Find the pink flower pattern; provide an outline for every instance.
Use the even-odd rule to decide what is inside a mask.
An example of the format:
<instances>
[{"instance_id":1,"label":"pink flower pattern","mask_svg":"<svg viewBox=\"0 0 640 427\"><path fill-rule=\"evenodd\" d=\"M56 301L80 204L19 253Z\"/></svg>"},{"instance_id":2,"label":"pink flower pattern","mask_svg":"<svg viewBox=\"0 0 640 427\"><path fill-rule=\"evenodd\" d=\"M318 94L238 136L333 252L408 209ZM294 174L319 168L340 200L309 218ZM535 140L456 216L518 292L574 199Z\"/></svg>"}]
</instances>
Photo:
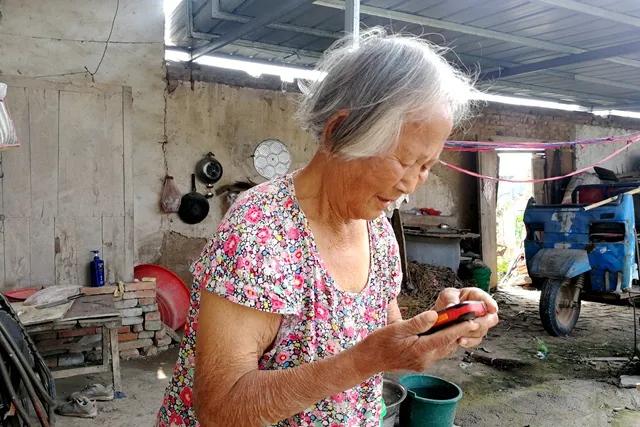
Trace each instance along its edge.
<instances>
[{"instance_id":1,"label":"pink flower pattern","mask_svg":"<svg viewBox=\"0 0 640 427\"><path fill-rule=\"evenodd\" d=\"M191 304L177 362L158 415L158 425L199 427L192 403L192 396L197 324L201 291L213 292L241 305L282 315L282 321L276 342L259 360L258 368L264 370L287 369L318 360L349 348L386 323L388 302L395 298L400 289L401 275L397 246L391 226L383 215L369 223L370 244L372 259L368 284L359 294L341 290L327 272L317 250L305 216L295 198L292 174L257 186L241 195L218 226L217 232L191 267L194 278L191 296ZM354 426L375 427L379 426L382 374L377 374L352 389L325 398L291 418L277 422L275 426Z\"/></svg>"}]
</instances>

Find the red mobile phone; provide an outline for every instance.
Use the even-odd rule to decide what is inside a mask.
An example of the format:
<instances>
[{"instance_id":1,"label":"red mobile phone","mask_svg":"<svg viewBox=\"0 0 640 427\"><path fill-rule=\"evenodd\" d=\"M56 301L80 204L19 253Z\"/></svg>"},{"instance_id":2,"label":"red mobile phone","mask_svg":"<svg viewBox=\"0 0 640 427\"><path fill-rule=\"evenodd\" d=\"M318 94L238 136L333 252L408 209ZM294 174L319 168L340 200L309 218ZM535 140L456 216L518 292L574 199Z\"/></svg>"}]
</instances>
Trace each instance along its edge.
<instances>
[{"instance_id":1,"label":"red mobile phone","mask_svg":"<svg viewBox=\"0 0 640 427\"><path fill-rule=\"evenodd\" d=\"M438 312L438 318L434 325L427 331L420 334L418 336L428 335L434 333L454 324L484 316L488 312L485 303L481 301L466 301L447 308Z\"/></svg>"}]
</instances>

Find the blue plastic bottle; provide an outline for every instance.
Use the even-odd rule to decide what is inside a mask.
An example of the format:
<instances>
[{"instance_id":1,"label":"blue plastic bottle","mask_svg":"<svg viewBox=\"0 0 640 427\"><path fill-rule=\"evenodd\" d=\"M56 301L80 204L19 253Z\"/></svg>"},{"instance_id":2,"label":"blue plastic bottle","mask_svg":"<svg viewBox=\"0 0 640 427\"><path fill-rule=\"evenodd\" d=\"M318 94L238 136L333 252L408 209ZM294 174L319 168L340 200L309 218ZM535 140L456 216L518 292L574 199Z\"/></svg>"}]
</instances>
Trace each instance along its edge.
<instances>
[{"instance_id":1,"label":"blue plastic bottle","mask_svg":"<svg viewBox=\"0 0 640 427\"><path fill-rule=\"evenodd\" d=\"M91 285L94 287L99 287L104 286L105 282L104 267L104 262L99 256L99 250L93 250L94 257L90 264Z\"/></svg>"}]
</instances>

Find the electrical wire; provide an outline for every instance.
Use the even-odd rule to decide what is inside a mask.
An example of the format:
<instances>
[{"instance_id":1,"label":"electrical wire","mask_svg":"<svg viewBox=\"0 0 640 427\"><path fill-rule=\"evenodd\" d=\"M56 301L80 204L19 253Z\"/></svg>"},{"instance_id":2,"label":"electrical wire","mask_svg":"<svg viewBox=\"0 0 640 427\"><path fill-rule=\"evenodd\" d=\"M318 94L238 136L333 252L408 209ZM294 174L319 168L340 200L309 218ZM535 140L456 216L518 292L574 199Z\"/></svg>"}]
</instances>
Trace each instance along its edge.
<instances>
[{"instance_id":1,"label":"electrical wire","mask_svg":"<svg viewBox=\"0 0 640 427\"><path fill-rule=\"evenodd\" d=\"M78 71L62 73L58 74L42 75L34 76L34 78L42 78L61 77L82 74L90 74L93 83L95 83L95 79L94 77L98 72L102 64L105 57L110 43L113 43L111 39L119 9L120 0L116 0L116 6L115 10L111 24L109 33L105 42L104 43L104 48L95 70L92 73L86 65L84 67L84 71Z\"/></svg>"},{"instance_id":2,"label":"electrical wire","mask_svg":"<svg viewBox=\"0 0 640 427\"><path fill-rule=\"evenodd\" d=\"M89 71L85 65L85 70L91 75L93 81L93 78L98 72L102 64L109 46L110 41L112 36L116 20L118 13L120 2L120 0L116 0L116 6L115 10L111 24L109 34L106 40L103 52L94 72Z\"/></svg>"}]
</instances>

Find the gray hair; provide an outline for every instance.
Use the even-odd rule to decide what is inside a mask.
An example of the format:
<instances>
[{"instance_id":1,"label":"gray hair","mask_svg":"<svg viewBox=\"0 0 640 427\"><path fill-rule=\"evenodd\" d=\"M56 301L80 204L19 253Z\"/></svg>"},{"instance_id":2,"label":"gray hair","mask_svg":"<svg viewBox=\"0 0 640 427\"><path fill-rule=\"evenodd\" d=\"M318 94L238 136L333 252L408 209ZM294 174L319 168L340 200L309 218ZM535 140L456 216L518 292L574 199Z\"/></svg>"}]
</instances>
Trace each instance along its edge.
<instances>
[{"instance_id":1,"label":"gray hair","mask_svg":"<svg viewBox=\"0 0 640 427\"><path fill-rule=\"evenodd\" d=\"M321 79L310 82L300 83L302 97L298 110L298 118L304 128L312 133L316 138L320 138L327 120L338 111L346 110L350 113L335 129L331 136L330 151L346 158L366 157L387 152L394 147L408 114L426 114L425 120L434 106L447 106L455 125L459 123L468 113L471 99L475 91L470 78L454 68L442 57L444 49L420 38L386 34L384 29L377 27L362 33L357 41L348 36L339 40L326 51L315 69L326 75Z\"/></svg>"}]
</instances>

